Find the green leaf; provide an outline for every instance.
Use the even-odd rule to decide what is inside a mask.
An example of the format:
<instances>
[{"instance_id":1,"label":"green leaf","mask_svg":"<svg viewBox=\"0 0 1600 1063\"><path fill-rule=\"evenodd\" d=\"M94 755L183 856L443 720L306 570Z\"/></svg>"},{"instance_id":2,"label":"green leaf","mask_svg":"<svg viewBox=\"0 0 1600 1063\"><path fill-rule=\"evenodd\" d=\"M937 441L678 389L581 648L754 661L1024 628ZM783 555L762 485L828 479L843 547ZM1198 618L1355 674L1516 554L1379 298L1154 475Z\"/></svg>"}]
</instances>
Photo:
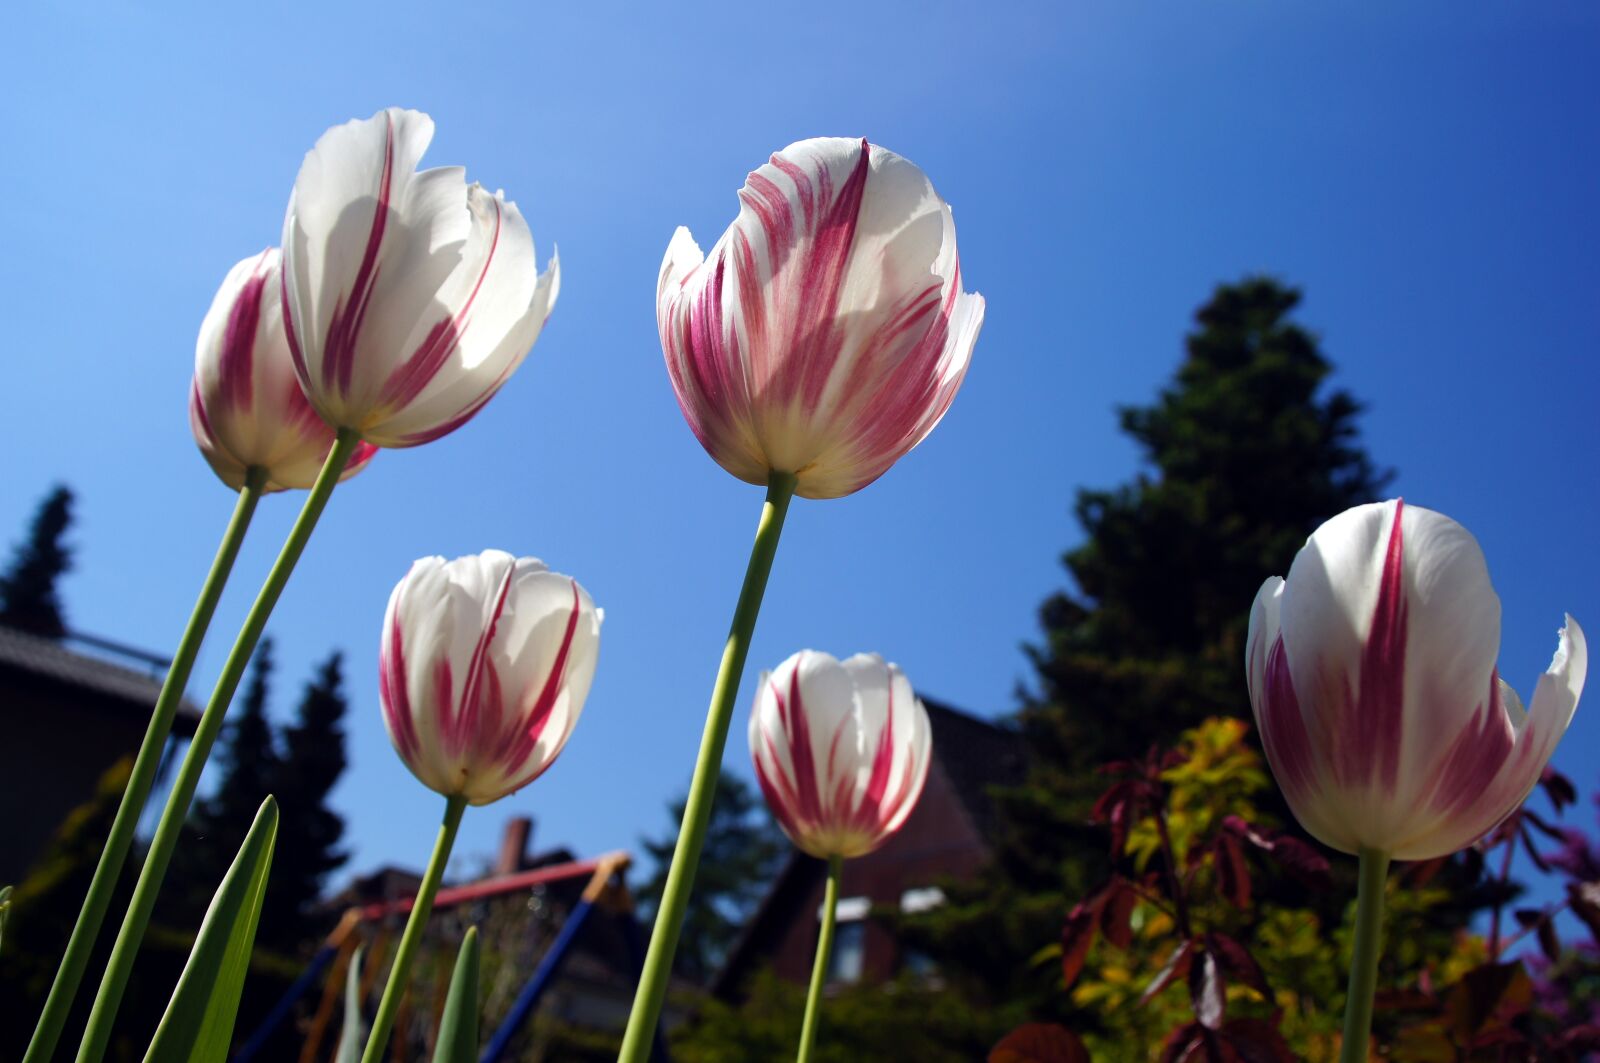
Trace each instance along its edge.
<instances>
[{"instance_id":1,"label":"green leaf","mask_svg":"<svg viewBox=\"0 0 1600 1063\"><path fill-rule=\"evenodd\" d=\"M225 1063L265 891L277 829L278 808L270 795L263 803L235 859L213 898L172 998L146 1054L146 1063L181 1060L191 1063Z\"/></svg>"},{"instance_id":2,"label":"green leaf","mask_svg":"<svg viewBox=\"0 0 1600 1063\"><path fill-rule=\"evenodd\" d=\"M13 887L8 885L0 889L0 942L3 942L5 926L10 912Z\"/></svg>"},{"instance_id":3,"label":"green leaf","mask_svg":"<svg viewBox=\"0 0 1600 1063\"><path fill-rule=\"evenodd\" d=\"M366 1028L362 1016L362 1003L360 990L361 970L366 950L365 944L356 950L348 967L346 979L344 1016L339 1044L334 1063L359 1063L366 1038Z\"/></svg>"},{"instance_id":4,"label":"green leaf","mask_svg":"<svg viewBox=\"0 0 1600 1063\"><path fill-rule=\"evenodd\" d=\"M478 1048L478 1015L479 949L477 927L469 927L463 940L452 976L440 1024L433 1063L476 1063Z\"/></svg>"}]
</instances>

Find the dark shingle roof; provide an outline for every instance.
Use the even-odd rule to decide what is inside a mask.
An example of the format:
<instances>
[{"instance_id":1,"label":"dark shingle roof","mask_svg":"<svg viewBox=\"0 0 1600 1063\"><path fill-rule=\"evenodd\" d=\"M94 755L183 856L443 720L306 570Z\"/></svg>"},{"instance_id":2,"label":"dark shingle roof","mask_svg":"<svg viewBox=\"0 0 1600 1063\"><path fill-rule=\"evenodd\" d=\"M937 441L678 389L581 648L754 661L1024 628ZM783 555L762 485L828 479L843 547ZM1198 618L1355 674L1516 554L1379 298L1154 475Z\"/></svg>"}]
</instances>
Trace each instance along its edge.
<instances>
[{"instance_id":1,"label":"dark shingle roof","mask_svg":"<svg viewBox=\"0 0 1600 1063\"><path fill-rule=\"evenodd\" d=\"M929 714L932 732L933 752L980 833L990 837L994 823L994 806L989 791L995 786L1013 786L1021 783L1026 769L1023 738L1013 727L973 716L924 695L919 695Z\"/></svg>"},{"instance_id":2,"label":"dark shingle roof","mask_svg":"<svg viewBox=\"0 0 1600 1063\"><path fill-rule=\"evenodd\" d=\"M103 659L69 650L56 640L0 625L0 668L20 671L53 683L98 694L128 703L131 710L149 711L155 704L161 688L161 680L157 677L127 668ZM193 703L185 699L179 702L174 729L181 734L192 734L200 713Z\"/></svg>"}]
</instances>

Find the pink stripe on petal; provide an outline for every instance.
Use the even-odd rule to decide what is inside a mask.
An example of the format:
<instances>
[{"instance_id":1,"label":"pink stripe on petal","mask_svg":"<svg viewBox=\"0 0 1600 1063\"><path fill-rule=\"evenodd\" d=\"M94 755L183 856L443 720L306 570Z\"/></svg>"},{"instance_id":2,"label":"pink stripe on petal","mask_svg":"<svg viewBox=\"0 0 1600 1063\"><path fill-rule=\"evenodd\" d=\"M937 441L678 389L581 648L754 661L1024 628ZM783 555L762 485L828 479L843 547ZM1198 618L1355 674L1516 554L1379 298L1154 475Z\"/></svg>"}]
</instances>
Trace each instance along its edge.
<instances>
[{"instance_id":1,"label":"pink stripe on petal","mask_svg":"<svg viewBox=\"0 0 1600 1063\"><path fill-rule=\"evenodd\" d=\"M1345 740L1339 744L1336 768L1341 782L1350 787L1374 780L1390 796L1398 786L1403 740L1406 668L1407 606L1404 583L1403 500L1397 500L1373 617L1361 660L1358 695L1349 719L1338 730Z\"/></svg>"},{"instance_id":2,"label":"pink stripe on petal","mask_svg":"<svg viewBox=\"0 0 1600 1063\"><path fill-rule=\"evenodd\" d=\"M452 729L446 732L446 743L453 755L459 755L462 750L478 744L473 740L482 736L479 726L480 712L480 689L490 647L503 611L515 572L515 561L508 558L505 572L502 578L487 622L482 629L470 660L462 694L459 714Z\"/></svg>"},{"instance_id":3,"label":"pink stripe on petal","mask_svg":"<svg viewBox=\"0 0 1600 1063\"><path fill-rule=\"evenodd\" d=\"M357 340L379 273L378 257L388 219L394 163L394 140L393 115L386 113L385 156L373 218L362 260L348 296L341 296L332 313L324 346L322 368L322 386L348 397L353 377Z\"/></svg>"},{"instance_id":4,"label":"pink stripe on petal","mask_svg":"<svg viewBox=\"0 0 1600 1063\"><path fill-rule=\"evenodd\" d=\"M468 324L471 309L494 260L501 232L501 208L499 200L494 199L495 219L488 252L472 289L460 310L436 323L416 351L393 371L382 387L379 402L393 409L403 408L415 400L455 353Z\"/></svg>"},{"instance_id":5,"label":"pink stripe on petal","mask_svg":"<svg viewBox=\"0 0 1600 1063\"><path fill-rule=\"evenodd\" d=\"M196 426L202 431L208 443L212 446L216 446L216 434L209 419L199 387L198 379L191 380L190 405Z\"/></svg>"},{"instance_id":6,"label":"pink stripe on petal","mask_svg":"<svg viewBox=\"0 0 1600 1063\"><path fill-rule=\"evenodd\" d=\"M1468 815L1488 799L1485 787L1502 769L1512 755L1517 739L1500 699L1497 668L1491 672L1487 701L1478 706L1467 724L1451 743L1437 771L1438 785L1428 804L1436 812L1451 815ZM1532 743L1524 742L1522 753Z\"/></svg>"},{"instance_id":7,"label":"pink stripe on petal","mask_svg":"<svg viewBox=\"0 0 1600 1063\"><path fill-rule=\"evenodd\" d=\"M1316 771L1313 747L1293 684L1281 634L1276 638L1268 652L1264 676L1264 690L1259 692L1259 724L1263 745L1279 785L1291 801L1310 799L1316 792Z\"/></svg>"},{"instance_id":8,"label":"pink stripe on petal","mask_svg":"<svg viewBox=\"0 0 1600 1063\"><path fill-rule=\"evenodd\" d=\"M525 732L531 742L536 743L548 722L565 676L568 658L581 612L581 602L576 581L572 581L572 607L567 622L563 638L544 685L527 714Z\"/></svg>"},{"instance_id":9,"label":"pink stripe on petal","mask_svg":"<svg viewBox=\"0 0 1600 1063\"><path fill-rule=\"evenodd\" d=\"M779 772L776 779L769 775L763 757L753 757L758 782L769 807L777 818L786 826L791 835L799 835L803 829L794 814L795 804L792 792ZM774 751L768 741L768 757L774 757Z\"/></svg>"},{"instance_id":10,"label":"pink stripe on petal","mask_svg":"<svg viewBox=\"0 0 1600 1063\"><path fill-rule=\"evenodd\" d=\"M280 270L279 296L286 337L292 360L299 378L304 381L310 381L310 376L298 338L288 292L288 272L285 268Z\"/></svg>"},{"instance_id":11,"label":"pink stripe on petal","mask_svg":"<svg viewBox=\"0 0 1600 1063\"><path fill-rule=\"evenodd\" d=\"M433 695L437 717L435 724L442 748L452 757L460 754L459 737L456 724L459 715L455 703L452 670L448 657L441 657L433 664Z\"/></svg>"},{"instance_id":12,"label":"pink stripe on petal","mask_svg":"<svg viewBox=\"0 0 1600 1063\"><path fill-rule=\"evenodd\" d=\"M888 697L888 709L885 724L879 735L873 758L866 790L853 818L856 824L863 830L876 830L882 827L882 805L893 766L894 738L894 689L892 671L889 678Z\"/></svg>"},{"instance_id":13,"label":"pink stripe on petal","mask_svg":"<svg viewBox=\"0 0 1600 1063\"><path fill-rule=\"evenodd\" d=\"M397 607L380 655L380 701L402 758L412 761L419 751L420 745L407 687L404 639Z\"/></svg>"},{"instance_id":14,"label":"pink stripe on petal","mask_svg":"<svg viewBox=\"0 0 1600 1063\"><path fill-rule=\"evenodd\" d=\"M800 679L801 659L792 672L788 699L779 698L780 709L784 710L784 727L795 779L797 812L801 819L814 824L823 821L823 810L807 717L802 698Z\"/></svg>"},{"instance_id":15,"label":"pink stripe on petal","mask_svg":"<svg viewBox=\"0 0 1600 1063\"><path fill-rule=\"evenodd\" d=\"M254 370L253 357L267 275L260 272L253 272L241 288L230 307L218 354L219 398L236 413L249 412L253 399ZM262 259L270 252L263 252Z\"/></svg>"}]
</instances>

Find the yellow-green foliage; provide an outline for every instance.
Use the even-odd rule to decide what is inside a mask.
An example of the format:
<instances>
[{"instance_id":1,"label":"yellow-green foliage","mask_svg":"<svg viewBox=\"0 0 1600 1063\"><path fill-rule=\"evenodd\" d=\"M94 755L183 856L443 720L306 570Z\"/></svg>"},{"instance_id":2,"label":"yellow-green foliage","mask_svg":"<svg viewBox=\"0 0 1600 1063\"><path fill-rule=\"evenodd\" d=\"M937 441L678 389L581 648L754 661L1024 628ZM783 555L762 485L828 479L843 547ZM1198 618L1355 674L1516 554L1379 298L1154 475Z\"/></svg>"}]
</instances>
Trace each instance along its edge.
<instances>
[{"instance_id":1,"label":"yellow-green foliage","mask_svg":"<svg viewBox=\"0 0 1600 1063\"><path fill-rule=\"evenodd\" d=\"M1275 994L1270 1002L1235 978L1228 978L1227 1015L1280 1019L1280 1029L1297 1058L1313 1061L1336 1059L1348 956L1347 933L1342 925L1329 934L1304 888L1278 875L1270 901L1257 891L1245 911L1233 906L1216 886L1212 855L1203 848L1229 814L1263 828L1281 827L1261 806L1272 782L1258 754L1247 741L1248 726L1236 719L1211 719L1184 733L1179 747L1186 760L1162 773L1168 787L1167 825L1181 874L1187 876L1188 914L1194 934L1225 933L1247 946ZM1152 889L1132 912L1133 942L1126 951L1098 939L1069 995L1073 1005L1087 1015L1080 1030L1095 1060L1144 1060L1155 1058L1167 1033L1193 1019L1187 984L1179 978L1143 1005L1139 1000L1182 941L1170 904ZM1385 964L1395 986L1413 985L1420 969L1430 966L1436 978L1451 979L1482 958L1482 941L1465 936L1453 941L1419 931L1426 913L1448 897L1440 890L1398 888L1390 882L1390 946ZM1131 826L1126 847L1138 874L1164 871L1160 835L1154 816ZM1258 886L1264 882L1259 861L1252 855ZM1059 957L1059 948L1042 952L1040 960ZM1340 856L1333 854L1337 884Z\"/></svg>"}]
</instances>

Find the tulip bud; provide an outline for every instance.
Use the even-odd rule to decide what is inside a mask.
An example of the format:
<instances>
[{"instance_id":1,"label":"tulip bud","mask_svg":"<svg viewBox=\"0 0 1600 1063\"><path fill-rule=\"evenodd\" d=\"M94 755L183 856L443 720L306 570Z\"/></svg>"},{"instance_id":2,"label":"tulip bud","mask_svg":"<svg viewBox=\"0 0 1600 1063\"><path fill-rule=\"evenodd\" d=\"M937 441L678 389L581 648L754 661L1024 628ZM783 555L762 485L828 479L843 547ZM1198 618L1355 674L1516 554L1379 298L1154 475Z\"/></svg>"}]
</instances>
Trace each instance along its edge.
<instances>
[{"instance_id":1,"label":"tulip bud","mask_svg":"<svg viewBox=\"0 0 1600 1063\"><path fill-rule=\"evenodd\" d=\"M1501 614L1482 552L1470 532L1443 515L1397 501L1353 507L1319 527L1297 555L1286 579L1269 578L1258 594L1251 614L1246 663L1251 701L1269 763L1290 807L1309 834L1347 854L1370 848L1401 860L1429 859L1459 851L1482 837L1519 806L1536 783L1575 711L1586 673L1586 646L1580 626L1568 615L1554 658L1536 686L1528 712L1496 670Z\"/></svg>"},{"instance_id":2,"label":"tulip bud","mask_svg":"<svg viewBox=\"0 0 1600 1063\"><path fill-rule=\"evenodd\" d=\"M902 671L875 654L860 654L841 662L824 652L800 651L760 678L749 726L749 741L758 781L780 826L800 849L819 858L861 856L877 848L906 821L923 790L932 753L929 716Z\"/></svg>"},{"instance_id":3,"label":"tulip bud","mask_svg":"<svg viewBox=\"0 0 1600 1063\"><path fill-rule=\"evenodd\" d=\"M406 447L437 439L465 423L492 397L529 352L557 298L559 271L556 259L539 275L531 232L514 203L466 182L462 168L415 169L433 136L433 121L419 112L391 108L371 118L334 127L321 137L300 168L285 220L283 304L298 373L313 405L328 422L383 447Z\"/></svg>"},{"instance_id":4,"label":"tulip bud","mask_svg":"<svg viewBox=\"0 0 1600 1063\"><path fill-rule=\"evenodd\" d=\"M790 145L749 176L740 195L741 212L706 258L685 227L676 230L660 271L657 301L658 326L671 382L689 426L714 460L743 481L766 485L772 472L796 474L798 495L815 498L839 497L868 485L923 439L944 416L963 378L984 316L984 299L962 291L952 213L920 169L904 158L863 140L822 137Z\"/></svg>"},{"instance_id":5,"label":"tulip bud","mask_svg":"<svg viewBox=\"0 0 1600 1063\"><path fill-rule=\"evenodd\" d=\"M236 490L243 486L250 466L265 470L264 492L312 486L334 442L334 431L312 410L296 377L280 310L280 252L272 248L235 265L226 277L202 323L196 349L196 365L190 393L190 425L204 457L224 483ZM366 466L376 451L372 446L360 444L342 473L345 479Z\"/></svg>"},{"instance_id":6,"label":"tulip bud","mask_svg":"<svg viewBox=\"0 0 1600 1063\"><path fill-rule=\"evenodd\" d=\"M397 753L423 784L447 797L462 796L472 805L492 803L542 775L564 747L580 715L594 675L602 614L576 580L550 571L541 561L492 550L446 562L441 556L419 559L392 593L385 618L380 657L380 694L386 728Z\"/></svg>"}]
</instances>

